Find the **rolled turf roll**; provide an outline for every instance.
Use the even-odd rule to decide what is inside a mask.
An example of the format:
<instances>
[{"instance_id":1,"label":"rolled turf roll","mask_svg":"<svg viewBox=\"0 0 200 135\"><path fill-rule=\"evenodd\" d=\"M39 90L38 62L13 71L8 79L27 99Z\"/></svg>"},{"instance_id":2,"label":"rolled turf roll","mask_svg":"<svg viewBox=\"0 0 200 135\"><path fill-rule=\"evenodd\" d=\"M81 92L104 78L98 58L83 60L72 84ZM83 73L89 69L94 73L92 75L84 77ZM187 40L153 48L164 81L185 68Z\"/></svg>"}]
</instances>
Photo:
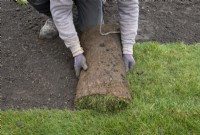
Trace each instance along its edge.
<instances>
[{"instance_id":1,"label":"rolled turf roll","mask_svg":"<svg viewBox=\"0 0 200 135\"><path fill-rule=\"evenodd\" d=\"M87 71L81 71L77 87L77 91L75 101L76 105L78 109L91 109L99 111L112 111L124 109L128 106L129 102L130 104L131 96L128 87L126 77L125 68L122 57L122 48L120 38L120 34L110 34L106 36L102 36L99 32L99 26L97 27L91 28L87 30L82 34L81 39L81 45L85 52L85 56L87 60L88 67L89 67ZM118 26L114 25L102 25L102 31L107 32L112 31L118 29Z\"/></svg>"}]
</instances>

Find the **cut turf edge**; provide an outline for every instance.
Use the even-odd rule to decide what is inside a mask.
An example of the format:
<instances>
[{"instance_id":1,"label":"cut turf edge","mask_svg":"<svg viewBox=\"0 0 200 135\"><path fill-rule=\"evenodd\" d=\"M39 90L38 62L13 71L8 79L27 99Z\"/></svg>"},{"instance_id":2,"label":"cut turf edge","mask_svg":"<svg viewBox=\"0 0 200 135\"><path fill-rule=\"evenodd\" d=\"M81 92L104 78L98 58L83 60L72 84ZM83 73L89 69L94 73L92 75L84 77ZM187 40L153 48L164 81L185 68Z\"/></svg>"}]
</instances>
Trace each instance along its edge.
<instances>
[{"instance_id":1,"label":"cut turf edge","mask_svg":"<svg viewBox=\"0 0 200 135\"><path fill-rule=\"evenodd\" d=\"M89 109L94 110L100 112L113 112L126 109L129 105L130 104L130 100L128 99L121 98L107 95L90 95L92 96L87 96L80 99L79 99L75 102L77 109Z\"/></svg>"}]
</instances>

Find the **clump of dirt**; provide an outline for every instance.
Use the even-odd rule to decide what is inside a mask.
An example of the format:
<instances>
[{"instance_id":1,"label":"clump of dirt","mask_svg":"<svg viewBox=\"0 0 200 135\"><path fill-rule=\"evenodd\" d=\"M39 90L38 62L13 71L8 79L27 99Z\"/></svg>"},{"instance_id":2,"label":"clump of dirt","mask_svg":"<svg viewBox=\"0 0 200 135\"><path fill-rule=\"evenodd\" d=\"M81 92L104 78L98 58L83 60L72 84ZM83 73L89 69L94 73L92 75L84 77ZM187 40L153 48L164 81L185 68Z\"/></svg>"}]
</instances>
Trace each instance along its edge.
<instances>
[{"instance_id":1,"label":"clump of dirt","mask_svg":"<svg viewBox=\"0 0 200 135\"><path fill-rule=\"evenodd\" d=\"M30 5L25 6L21 6L12 1L5 1L1 3L0 14L2 18L0 25L1 37L0 45L1 49L0 58L1 56L0 71L1 78L0 101L0 109L4 110L10 108L21 109L36 108L40 108L44 107L49 108L59 108L61 109L68 108L74 109L74 99L76 92L77 79L75 77L73 66L73 58L70 52L59 38L52 40L38 40L38 33L47 18L33 9ZM154 1L145 0L140 2L140 8L139 27L137 41L155 41L166 42L183 41L187 43L191 43L200 42L199 34L200 36L200 1L196 0L184 1L180 0L176 1L165 1L160 0ZM117 23L118 18L117 11L117 5L115 0L108 2L105 6L105 23ZM75 23L77 23L77 19L75 19Z\"/></svg>"}]
</instances>

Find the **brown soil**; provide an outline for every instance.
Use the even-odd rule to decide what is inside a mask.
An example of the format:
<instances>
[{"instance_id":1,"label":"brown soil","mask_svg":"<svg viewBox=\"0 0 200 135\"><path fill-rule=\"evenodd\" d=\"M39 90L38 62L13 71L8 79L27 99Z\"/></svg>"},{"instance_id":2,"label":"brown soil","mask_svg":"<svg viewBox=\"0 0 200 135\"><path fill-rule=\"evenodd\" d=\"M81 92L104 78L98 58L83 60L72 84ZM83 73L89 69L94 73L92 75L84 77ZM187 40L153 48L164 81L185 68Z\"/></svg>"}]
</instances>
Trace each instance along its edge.
<instances>
[{"instance_id":1,"label":"brown soil","mask_svg":"<svg viewBox=\"0 0 200 135\"><path fill-rule=\"evenodd\" d=\"M1 49L0 58L1 56L0 71L1 86L0 93L0 109L4 110L10 108L20 109L37 108L60 108L62 109L67 108L74 109L74 101L76 90L77 80L74 73L73 66L73 59L70 52L59 38L53 40L43 41L38 39L38 33L46 18L46 17L38 13L29 6L20 6L12 1L7 0L7 1L0 2L1 7L0 11L1 21L1 25L0 29L1 35L1 42L0 43ZM167 2L166 0L157 0L154 2L150 0L147 0L140 3L140 15L139 28L137 40L140 41L146 41L150 40L164 42L183 41L187 43L191 43L200 42L200 0L180 0ZM116 23L118 16L115 2L113 1L106 5L105 18L105 23Z\"/></svg>"}]
</instances>

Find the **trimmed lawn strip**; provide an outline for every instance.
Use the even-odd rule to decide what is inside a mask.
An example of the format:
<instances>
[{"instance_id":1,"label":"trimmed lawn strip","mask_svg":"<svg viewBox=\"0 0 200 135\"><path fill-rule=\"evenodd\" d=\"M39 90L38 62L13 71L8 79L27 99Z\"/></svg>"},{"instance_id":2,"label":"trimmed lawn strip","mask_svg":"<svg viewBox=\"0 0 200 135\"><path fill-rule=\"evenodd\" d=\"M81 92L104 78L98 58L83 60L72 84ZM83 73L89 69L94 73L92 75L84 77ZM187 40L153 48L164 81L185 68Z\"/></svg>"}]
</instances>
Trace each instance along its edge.
<instances>
[{"instance_id":1,"label":"trimmed lawn strip","mask_svg":"<svg viewBox=\"0 0 200 135\"><path fill-rule=\"evenodd\" d=\"M55 110L37 109L20 111L10 110L0 112L0 135L28 135L26 134L49 135L71 135L106 134L110 135L117 134L115 135L146 134L196 134L200 133L200 82L200 44L192 45L186 45L182 43L161 44L154 42L149 42L145 43L137 43L134 48L134 56L137 64L133 72L128 74L129 85L130 87L133 99L127 110L117 111L113 113L109 112L100 113L92 110L79 110L75 111L65 110Z\"/></svg>"}]
</instances>

